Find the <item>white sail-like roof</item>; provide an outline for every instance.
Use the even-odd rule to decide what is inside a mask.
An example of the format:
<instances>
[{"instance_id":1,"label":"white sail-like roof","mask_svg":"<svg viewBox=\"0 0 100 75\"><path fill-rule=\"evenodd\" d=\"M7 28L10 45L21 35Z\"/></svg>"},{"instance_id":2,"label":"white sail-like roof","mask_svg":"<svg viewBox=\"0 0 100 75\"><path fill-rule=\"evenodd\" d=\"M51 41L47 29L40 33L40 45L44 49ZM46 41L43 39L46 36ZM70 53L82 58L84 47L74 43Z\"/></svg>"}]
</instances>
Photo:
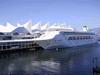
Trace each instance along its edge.
<instances>
[{"instance_id":1,"label":"white sail-like roof","mask_svg":"<svg viewBox=\"0 0 100 75\"><path fill-rule=\"evenodd\" d=\"M0 32L9 32L13 31L16 27L13 25L7 22L6 25L0 25Z\"/></svg>"},{"instance_id":2,"label":"white sail-like roof","mask_svg":"<svg viewBox=\"0 0 100 75\"><path fill-rule=\"evenodd\" d=\"M70 26L65 25L67 24L58 24L56 23L54 24L47 29L52 30L57 30L55 29L59 30L58 29L64 30L63 29L65 30L72 31L75 30Z\"/></svg>"},{"instance_id":3,"label":"white sail-like roof","mask_svg":"<svg viewBox=\"0 0 100 75\"><path fill-rule=\"evenodd\" d=\"M41 30L47 30L49 27L49 22L41 26Z\"/></svg>"},{"instance_id":4,"label":"white sail-like roof","mask_svg":"<svg viewBox=\"0 0 100 75\"><path fill-rule=\"evenodd\" d=\"M7 32L7 30L5 26L4 25L0 25L0 32Z\"/></svg>"},{"instance_id":5,"label":"white sail-like roof","mask_svg":"<svg viewBox=\"0 0 100 75\"><path fill-rule=\"evenodd\" d=\"M32 21L30 20L24 24L21 24L17 23L17 28L12 32L17 32L22 33L20 32L25 33L25 32L28 33L26 32L32 33L31 29L32 25Z\"/></svg>"},{"instance_id":6,"label":"white sail-like roof","mask_svg":"<svg viewBox=\"0 0 100 75\"><path fill-rule=\"evenodd\" d=\"M41 22L36 23L35 25L33 25L31 29L34 30L35 29L39 29L40 31L41 27Z\"/></svg>"},{"instance_id":7,"label":"white sail-like roof","mask_svg":"<svg viewBox=\"0 0 100 75\"><path fill-rule=\"evenodd\" d=\"M50 23L49 22L45 24L42 24L41 22L39 22L34 25L33 24L32 21L30 20L24 24L20 24L18 23L17 26L15 26L9 23L9 22L6 23L6 25L0 25L0 32L11 32L14 31L16 28L19 28L20 29L20 28L24 28L29 31L28 32L32 33L32 32L40 32L40 31L45 31L45 30L67 30L67 31L73 31L74 29L72 27L68 26L65 23L64 24L57 24L57 23L53 24L53 25L50 25ZM21 29L22 31L23 29ZM19 27L21 27L19 28ZM19 31L19 30L18 31Z\"/></svg>"},{"instance_id":8,"label":"white sail-like roof","mask_svg":"<svg viewBox=\"0 0 100 75\"><path fill-rule=\"evenodd\" d=\"M21 27L24 26L19 23L17 23L17 27Z\"/></svg>"},{"instance_id":9,"label":"white sail-like roof","mask_svg":"<svg viewBox=\"0 0 100 75\"><path fill-rule=\"evenodd\" d=\"M31 27L32 32L39 32L41 29L41 22L40 22L36 23L36 24L32 26L32 29Z\"/></svg>"},{"instance_id":10,"label":"white sail-like roof","mask_svg":"<svg viewBox=\"0 0 100 75\"><path fill-rule=\"evenodd\" d=\"M17 28L17 27L13 25L8 22L7 22L5 27L7 28L8 32L10 32Z\"/></svg>"},{"instance_id":11,"label":"white sail-like roof","mask_svg":"<svg viewBox=\"0 0 100 75\"><path fill-rule=\"evenodd\" d=\"M23 25L30 33L32 33L31 29L33 24L31 20L30 20Z\"/></svg>"}]
</instances>

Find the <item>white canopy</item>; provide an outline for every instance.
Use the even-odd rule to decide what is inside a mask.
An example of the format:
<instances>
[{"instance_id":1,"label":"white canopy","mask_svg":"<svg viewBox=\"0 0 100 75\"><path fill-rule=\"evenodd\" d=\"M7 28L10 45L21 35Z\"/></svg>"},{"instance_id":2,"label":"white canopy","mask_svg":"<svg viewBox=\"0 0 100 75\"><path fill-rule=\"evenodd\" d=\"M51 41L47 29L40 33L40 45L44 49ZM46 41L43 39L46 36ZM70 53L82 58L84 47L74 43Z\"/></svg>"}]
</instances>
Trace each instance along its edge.
<instances>
[{"instance_id":1,"label":"white canopy","mask_svg":"<svg viewBox=\"0 0 100 75\"><path fill-rule=\"evenodd\" d=\"M0 32L10 32L14 30L16 27L17 29L17 27L13 25L8 22L7 21L6 25L0 25Z\"/></svg>"}]
</instances>

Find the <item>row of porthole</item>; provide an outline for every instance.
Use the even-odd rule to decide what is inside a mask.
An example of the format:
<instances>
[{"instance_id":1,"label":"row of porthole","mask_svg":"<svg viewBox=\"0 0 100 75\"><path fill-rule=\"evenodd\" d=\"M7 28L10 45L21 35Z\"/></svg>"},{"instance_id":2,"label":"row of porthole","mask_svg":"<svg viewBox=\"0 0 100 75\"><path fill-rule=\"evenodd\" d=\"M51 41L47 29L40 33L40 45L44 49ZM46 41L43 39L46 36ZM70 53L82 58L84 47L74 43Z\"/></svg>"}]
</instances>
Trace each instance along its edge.
<instances>
[{"instance_id":1,"label":"row of porthole","mask_svg":"<svg viewBox=\"0 0 100 75\"><path fill-rule=\"evenodd\" d=\"M72 36L67 39L69 40L78 40L89 39L93 39L93 37L91 36Z\"/></svg>"}]
</instances>

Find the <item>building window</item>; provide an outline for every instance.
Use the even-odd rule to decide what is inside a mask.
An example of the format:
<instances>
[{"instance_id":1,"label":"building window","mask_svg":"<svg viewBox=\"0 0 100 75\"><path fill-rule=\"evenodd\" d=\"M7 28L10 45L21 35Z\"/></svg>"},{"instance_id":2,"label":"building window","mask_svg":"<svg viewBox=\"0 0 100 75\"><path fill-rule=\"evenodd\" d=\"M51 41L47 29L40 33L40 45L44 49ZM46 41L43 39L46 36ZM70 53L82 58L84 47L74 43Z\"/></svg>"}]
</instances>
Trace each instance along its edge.
<instances>
[{"instance_id":1,"label":"building window","mask_svg":"<svg viewBox=\"0 0 100 75\"><path fill-rule=\"evenodd\" d=\"M14 33L12 34L14 35L18 35L20 34L16 32Z\"/></svg>"}]
</instances>

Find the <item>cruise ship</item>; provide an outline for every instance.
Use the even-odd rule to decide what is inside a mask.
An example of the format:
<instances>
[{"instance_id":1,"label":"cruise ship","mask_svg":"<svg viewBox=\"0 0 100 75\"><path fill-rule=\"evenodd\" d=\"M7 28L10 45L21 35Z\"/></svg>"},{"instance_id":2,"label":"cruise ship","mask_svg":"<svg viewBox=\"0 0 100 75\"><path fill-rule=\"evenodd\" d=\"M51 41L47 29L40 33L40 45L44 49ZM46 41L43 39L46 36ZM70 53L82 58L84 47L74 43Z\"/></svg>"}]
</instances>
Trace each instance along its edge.
<instances>
[{"instance_id":1,"label":"cruise ship","mask_svg":"<svg viewBox=\"0 0 100 75\"><path fill-rule=\"evenodd\" d=\"M49 25L49 23L45 24L44 23L42 27L40 23L38 23L34 25L33 25L31 21L27 22L26 24L22 25L18 24L17 26L11 25L10 23L6 23L8 24L4 26L5 25L0 25L0 51L8 50L21 49L25 49L29 48L28 49L32 48L36 49L37 48L49 49L56 48L62 48L67 47L80 46L84 45L93 44L97 42L96 37L97 36L93 33L89 32L86 26L84 27L84 31L78 31L69 26L68 26L64 24L59 24Z\"/></svg>"},{"instance_id":2,"label":"cruise ship","mask_svg":"<svg viewBox=\"0 0 100 75\"><path fill-rule=\"evenodd\" d=\"M57 25L59 26L54 26L50 28L46 31L44 31L46 32L39 37L40 38L35 38L35 41L37 44L45 49L60 48L70 47L79 46L92 44L97 43L96 36L94 33L90 32L88 32L88 30L86 26L84 26L83 31L75 31L73 28L64 26L61 26Z\"/></svg>"}]
</instances>

